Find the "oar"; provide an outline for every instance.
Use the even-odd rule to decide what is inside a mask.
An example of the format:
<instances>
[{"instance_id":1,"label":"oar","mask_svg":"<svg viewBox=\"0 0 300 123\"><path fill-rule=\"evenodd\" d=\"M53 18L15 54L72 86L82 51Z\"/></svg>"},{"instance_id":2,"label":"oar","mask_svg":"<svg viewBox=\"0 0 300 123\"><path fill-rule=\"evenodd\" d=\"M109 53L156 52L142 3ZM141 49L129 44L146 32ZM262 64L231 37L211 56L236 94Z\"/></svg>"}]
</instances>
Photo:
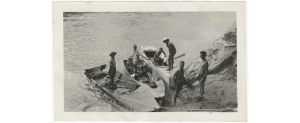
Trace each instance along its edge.
<instances>
[{"instance_id":1,"label":"oar","mask_svg":"<svg viewBox=\"0 0 300 123\"><path fill-rule=\"evenodd\" d=\"M185 53L182 54L175 57L173 58L175 59L185 56ZM168 62L168 58L167 61L165 62Z\"/></svg>"},{"instance_id":2,"label":"oar","mask_svg":"<svg viewBox=\"0 0 300 123\"><path fill-rule=\"evenodd\" d=\"M173 58L175 59L185 56L185 53L184 53L180 55L179 55L176 57Z\"/></svg>"}]
</instances>

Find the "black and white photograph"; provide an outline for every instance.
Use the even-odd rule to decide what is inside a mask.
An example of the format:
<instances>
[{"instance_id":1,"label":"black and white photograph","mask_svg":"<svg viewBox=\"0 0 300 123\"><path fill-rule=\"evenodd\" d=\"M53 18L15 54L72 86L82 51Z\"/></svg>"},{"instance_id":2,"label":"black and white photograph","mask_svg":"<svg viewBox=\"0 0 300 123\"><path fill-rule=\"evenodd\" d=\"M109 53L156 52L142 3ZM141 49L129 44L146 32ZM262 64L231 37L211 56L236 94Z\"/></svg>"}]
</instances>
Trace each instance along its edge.
<instances>
[{"instance_id":1,"label":"black and white photograph","mask_svg":"<svg viewBox=\"0 0 300 123\"><path fill-rule=\"evenodd\" d=\"M238 19L238 11L128 11L124 10L114 11L83 11L79 8L71 11L64 10L59 12L61 24L58 27L63 30L58 33L62 38L57 49L62 48L61 54L62 62L57 62L63 67L60 67L62 80L59 84L63 91L58 93L64 98L58 101L63 102L59 109L64 113L97 113L114 112L121 113L140 112L142 113L151 112L156 115L160 112L180 112L184 113L193 112L205 113L207 115L237 114L244 113L246 104L242 99L246 98L245 91L239 93L238 89L246 87L243 78L239 82L238 71L242 72L238 65L241 64L242 68L246 64L239 59L238 54L245 53L244 49L238 50L238 44L245 43L245 39L238 36L240 32L244 36L245 28L237 25L243 21L243 19ZM82 7L89 6L93 6L93 3L84 2ZM186 5L184 4L170 3L174 6L178 7ZM140 5L132 2L133 8ZM100 1L99 5L93 7L103 6ZM145 3L141 3L141 5L148 5ZM207 6L212 3L206 3Z\"/></svg>"},{"instance_id":2,"label":"black and white photograph","mask_svg":"<svg viewBox=\"0 0 300 123\"><path fill-rule=\"evenodd\" d=\"M64 33L64 96L65 100L64 107L65 112L147 112L151 111L168 112L202 111L207 112L217 111L224 112L234 112L238 106L237 97L237 68L236 56L237 52L236 45L237 39L236 16L236 12L92 12L88 13L84 12L64 12Z\"/></svg>"},{"instance_id":3,"label":"black and white photograph","mask_svg":"<svg viewBox=\"0 0 300 123\"><path fill-rule=\"evenodd\" d=\"M99 122L130 123L135 122L164 123L178 122L183 123L194 122L215 123L219 122L236 123L246 122L253 123L290 123L299 121L299 78L300 60L297 56L300 44L298 35L300 26L299 7L300 2L295 0L281 1L241 0L226 1L222 0L214 1L156 1L135 0L107 1L101 0L95 1L63 0L65 1L18 0L16 1L3 1L1 8L1 68L2 74L1 103L3 115L0 119L4 123L22 123L27 121L31 123L60 122L76 123Z\"/></svg>"}]
</instances>

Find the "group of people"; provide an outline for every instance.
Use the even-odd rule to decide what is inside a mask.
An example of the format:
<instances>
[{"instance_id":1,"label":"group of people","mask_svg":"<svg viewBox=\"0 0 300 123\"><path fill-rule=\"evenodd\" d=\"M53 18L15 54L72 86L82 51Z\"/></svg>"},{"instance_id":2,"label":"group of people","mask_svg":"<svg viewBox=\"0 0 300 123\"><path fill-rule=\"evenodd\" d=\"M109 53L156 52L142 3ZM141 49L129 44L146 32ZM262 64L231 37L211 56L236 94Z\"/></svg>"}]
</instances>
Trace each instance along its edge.
<instances>
[{"instance_id":1,"label":"group of people","mask_svg":"<svg viewBox=\"0 0 300 123\"><path fill-rule=\"evenodd\" d=\"M200 53L200 57L199 61L200 63L200 67L198 73L199 74L197 80L198 78L200 89L200 96L194 101L198 102L202 100L203 98L204 90L204 86L206 78L208 71L208 63L206 59L206 55L207 55L205 51L201 51ZM184 66L185 62L184 61L180 61L179 66L180 66L180 70L179 68L174 74L173 77L176 87L176 91L174 97L174 104L176 104L176 101L177 97L183 86L184 85L190 86L191 84L185 79L184 72Z\"/></svg>"},{"instance_id":2,"label":"group of people","mask_svg":"<svg viewBox=\"0 0 300 123\"><path fill-rule=\"evenodd\" d=\"M116 89L116 84L114 83L114 79L116 72L116 65L115 56L117 53L113 51L108 55L111 57L111 58L109 62L109 66L108 77L110 80L109 84L108 84L110 89ZM149 59L140 54L137 50L137 46L135 45L133 45L133 65L134 73L137 73L138 65L140 61L140 56L141 56L146 59L149 60Z\"/></svg>"},{"instance_id":3,"label":"group of people","mask_svg":"<svg viewBox=\"0 0 300 123\"><path fill-rule=\"evenodd\" d=\"M204 85L208 71L208 63L206 59L206 55L207 55L205 51L201 51L200 54L200 59L199 59L201 64L198 73L199 73L198 78L199 83L200 87L200 94L199 98L197 98L196 102L201 101L204 93ZM183 86L184 85L190 85L190 83L186 81L184 74L184 66L185 62L181 60L179 64L180 67L181 68L177 70L173 76L174 81L176 86L176 91L174 97L174 103L176 103L176 99L179 93ZM108 72L111 82L110 80L109 87L111 88L115 88L116 86L114 82L114 78L116 73L116 64L115 59L116 51L115 53L114 51L110 53L111 59L109 63L109 72ZM162 43L165 43L169 50L168 64L169 68L165 71L170 71L173 69L174 61L174 57L176 53L176 49L174 45L169 39L165 38ZM137 46L133 44L133 59L134 73L137 73L137 68L139 61L140 61L139 56L141 56L146 59L149 60L149 59L142 55L137 51ZM158 48L160 49L155 53L154 58L154 62L158 63L162 63L164 60L160 57L161 53L164 53L165 57L166 55L162 48Z\"/></svg>"},{"instance_id":4,"label":"group of people","mask_svg":"<svg viewBox=\"0 0 300 123\"><path fill-rule=\"evenodd\" d=\"M167 46L169 50L168 65L169 66L167 70L165 71L171 71L173 69L174 61L174 57L176 53L176 49L174 44L173 43L168 40L170 39L165 38L163 41L163 43L166 43L166 47ZM163 53L166 57L165 51L164 53L163 48L160 47L158 51L154 54L154 58L153 58L155 63L159 65L161 65L165 62L163 58L160 57L161 53Z\"/></svg>"}]
</instances>

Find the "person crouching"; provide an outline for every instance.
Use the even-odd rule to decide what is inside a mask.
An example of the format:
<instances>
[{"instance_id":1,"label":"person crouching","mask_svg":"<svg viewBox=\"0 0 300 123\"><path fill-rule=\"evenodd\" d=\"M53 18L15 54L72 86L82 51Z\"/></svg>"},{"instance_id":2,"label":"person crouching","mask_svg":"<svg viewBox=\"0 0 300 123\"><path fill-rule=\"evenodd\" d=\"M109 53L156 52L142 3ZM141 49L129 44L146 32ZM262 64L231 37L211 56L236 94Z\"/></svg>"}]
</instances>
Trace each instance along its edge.
<instances>
[{"instance_id":1,"label":"person crouching","mask_svg":"<svg viewBox=\"0 0 300 123\"><path fill-rule=\"evenodd\" d=\"M185 85L191 85L191 84L187 82L184 76L184 68L183 70L184 66L184 61L180 61L179 65L180 67L180 69L176 71L174 75L173 76L176 87L176 92L174 98L174 104L176 104L176 99L184 84Z\"/></svg>"},{"instance_id":2,"label":"person crouching","mask_svg":"<svg viewBox=\"0 0 300 123\"><path fill-rule=\"evenodd\" d=\"M158 51L154 54L154 61L157 65L158 63L158 66L161 66L163 64L164 60L163 58L160 58L161 53L162 53L166 56L165 52L164 52L162 47L160 47Z\"/></svg>"}]
</instances>

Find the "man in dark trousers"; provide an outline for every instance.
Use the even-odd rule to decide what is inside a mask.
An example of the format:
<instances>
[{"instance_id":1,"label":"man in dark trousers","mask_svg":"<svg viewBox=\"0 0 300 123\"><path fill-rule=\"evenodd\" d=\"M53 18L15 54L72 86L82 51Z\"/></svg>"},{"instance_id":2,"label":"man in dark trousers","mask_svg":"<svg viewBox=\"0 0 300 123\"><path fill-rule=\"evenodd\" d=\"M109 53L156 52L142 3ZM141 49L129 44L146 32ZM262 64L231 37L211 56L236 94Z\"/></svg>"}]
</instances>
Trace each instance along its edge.
<instances>
[{"instance_id":1,"label":"man in dark trousers","mask_svg":"<svg viewBox=\"0 0 300 123\"><path fill-rule=\"evenodd\" d=\"M200 97L195 101L197 102L201 101L204 93L204 86L206 78L208 71L208 61L206 59L206 55L207 55L205 51L201 51L200 54L200 63L199 74L198 78L200 87Z\"/></svg>"},{"instance_id":2,"label":"man in dark trousers","mask_svg":"<svg viewBox=\"0 0 300 123\"><path fill-rule=\"evenodd\" d=\"M117 53L113 51L108 55L112 58L111 59L109 62L109 70L108 74L110 78L109 88L112 89L116 89L117 88L114 82L114 80L116 73L116 67L115 56Z\"/></svg>"},{"instance_id":3,"label":"man in dark trousers","mask_svg":"<svg viewBox=\"0 0 300 123\"><path fill-rule=\"evenodd\" d=\"M184 84L185 85L191 85L191 84L187 82L184 76L184 68L183 70L184 66L184 61L180 61L179 65L180 67L181 68L177 70L173 76L174 81L176 86L176 92L174 98L174 104L176 104L176 99Z\"/></svg>"},{"instance_id":4,"label":"man in dark trousers","mask_svg":"<svg viewBox=\"0 0 300 123\"><path fill-rule=\"evenodd\" d=\"M174 58L174 57L176 53L176 49L173 43L168 40L170 39L164 38L163 43L167 43L166 44L169 50L169 57L168 62L169 68L165 71L171 71L172 68L173 70Z\"/></svg>"}]
</instances>

